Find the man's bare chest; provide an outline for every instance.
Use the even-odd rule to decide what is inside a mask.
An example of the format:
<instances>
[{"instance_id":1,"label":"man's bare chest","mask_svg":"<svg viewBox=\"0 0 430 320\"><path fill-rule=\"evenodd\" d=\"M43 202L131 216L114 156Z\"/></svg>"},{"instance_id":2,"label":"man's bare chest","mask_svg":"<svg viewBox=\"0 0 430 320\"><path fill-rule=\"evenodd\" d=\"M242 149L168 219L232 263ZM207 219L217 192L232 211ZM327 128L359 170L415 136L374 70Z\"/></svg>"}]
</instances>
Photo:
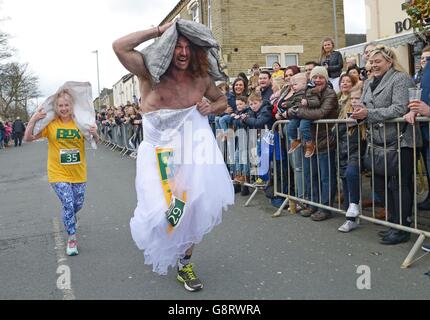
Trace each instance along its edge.
<instances>
[{"instance_id":1,"label":"man's bare chest","mask_svg":"<svg viewBox=\"0 0 430 320\"><path fill-rule=\"evenodd\" d=\"M151 104L155 103L160 107L166 107L164 108L173 107L186 107L191 106L201 101L205 93L205 89L202 85L197 83L191 82L192 83L178 84L174 85L170 84L161 84L154 87L152 94Z\"/></svg>"}]
</instances>

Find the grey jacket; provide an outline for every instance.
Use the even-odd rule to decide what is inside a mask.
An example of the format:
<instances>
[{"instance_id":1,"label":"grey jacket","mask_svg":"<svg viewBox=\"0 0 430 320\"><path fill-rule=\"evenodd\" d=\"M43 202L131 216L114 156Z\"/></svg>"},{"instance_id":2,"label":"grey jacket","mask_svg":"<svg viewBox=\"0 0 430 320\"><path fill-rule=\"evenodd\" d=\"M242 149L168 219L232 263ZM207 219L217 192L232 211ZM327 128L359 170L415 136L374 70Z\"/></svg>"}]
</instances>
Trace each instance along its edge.
<instances>
[{"instance_id":1,"label":"grey jacket","mask_svg":"<svg viewBox=\"0 0 430 320\"><path fill-rule=\"evenodd\" d=\"M366 106L368 110L368 116L366 120L368 124L368 129L373 131L373 143L382 145L384 141L384 125L385 127L385 134L388 143L396 140L398 136L397 123L388 123L384 124L384 121L395 118L402 117L410 110L408 109L409 97L408 88L415 87L412 79L405 73L397 71L392 68L386 72L379 84L372 93L370 86L371 81L366 81L363 90L362 101ZM413 129L412 125L408 124L401 140L401 147L413 147ZM420 147L422 143L421 135L419 129L419 125L415 125L416 135L416 146ZM400 123L400 132L403 127L403 123ZM369 133L368 142L372 138Z\"/></svg>"},{"instance_id":2,"label":"grey jacket","mask_svg":"<svg viewBox=\"0 0 430 320\"><path fill-rule=\"evenodd\" d=\"M223 71L218 53L219 46L212 34L211 30L202 24L187 20L179 19L165 31L161 37L152 44L141 51L144 57L145 64L152 78L153 83L159 83L161 77L167 70L171 63L178 36L178 32L184 36L197 46L204 47L208 53L209 65L208 73L214 81L226 81L227 77Z\"/></svg>"}]
</instances>

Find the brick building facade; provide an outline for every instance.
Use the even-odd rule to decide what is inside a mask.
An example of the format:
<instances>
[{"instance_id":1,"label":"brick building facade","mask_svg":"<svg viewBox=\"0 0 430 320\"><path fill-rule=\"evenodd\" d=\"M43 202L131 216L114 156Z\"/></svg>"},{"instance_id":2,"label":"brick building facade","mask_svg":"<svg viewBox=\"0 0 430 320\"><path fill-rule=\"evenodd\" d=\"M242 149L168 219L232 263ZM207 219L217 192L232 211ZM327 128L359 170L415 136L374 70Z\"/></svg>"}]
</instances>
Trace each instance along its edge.
<instances>
[{"instance_id":1,"label":"brick building facade","mask_svg":"<svg viewBox=\"0 0 430 320\"><path fill-rule=\"evenodd\" d=\"M343 5L343 0L274 0L268 1L248 0L180 0L160 24L161 25L178 17L184 19L194 20L209 26L222 49L221 55L228 68L227 72L231 77L240 72L249 70L254 63L264 66L270 67L274 61L279 61L283 67L293 64L303 65L307 60L318 60L322 38L329 36L335 39L334 16L333 3L336 3L337 37L339 47L345 47L345 35Z\"/></svg>"}]
</instances>

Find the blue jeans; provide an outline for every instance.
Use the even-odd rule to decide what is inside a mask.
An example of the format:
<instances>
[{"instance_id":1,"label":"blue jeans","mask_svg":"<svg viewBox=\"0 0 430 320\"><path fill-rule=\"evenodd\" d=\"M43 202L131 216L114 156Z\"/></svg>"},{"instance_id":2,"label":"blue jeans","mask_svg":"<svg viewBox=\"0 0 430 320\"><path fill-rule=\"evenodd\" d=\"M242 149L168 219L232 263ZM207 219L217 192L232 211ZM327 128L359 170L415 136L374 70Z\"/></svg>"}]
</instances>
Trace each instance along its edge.
<instances>
[{"instance_id":1,"label":"blue jeans","mask_svg":"<svg viewBox=\"0 0 430 320\"><path fill-rule=\"evenodd\" d=\"M423 140L422 153L425 158L426 164L427 173L427 177L429 177L430 175L430 152L429 143L430 139L429 134L429 124L427 123L420 123L420 127Z\"/></svg>"},{"instance_id":2,"label":"blue jeans","mask_svg":"<svg viewBox=\"0 0 430 320\"><path fill-rule=\"evenodd\" d=\"M333 150L328 153L319 153L317 162L317 154L316 154L310 158L304 158L304 173L306 185L306 193L310 194L310 200L328 206L333 206L336 190L336 176L335 155L335 151ZM330 211L325 209L319 209L322 212L330 213ZM319 175L318 172L318 161L319 163ZM311 178L312 180L312 191L311 188Z\"/></svg>"},{"instance_id":3,"label":"blue jeans","mask_svg":"<svg viewBox=\"0 0 430 320\"><path fill-rule=\"evenodd\" d=\"M288 160L286 151L286 147L281 138L277 130L274 133L274 145L270 145L270 162L273 163L276 161L277 174L276 178L275 176L272 178L277 180L277 189L282 192L286 194L295 195L291 173L288 169Z\"/></svg>"},{"instance_id":4,"label":"blue jeans","mask_svg":"<svg viewBox=\"0 0 430 320\"><path fill-rule=\"evenodd\" d=\"M214 133L215 136L216 130L215 120L216 116L212 114L208 115L208 121L213 133Z\"/></svg>"},{"instance_id":5,"label":"blue jeans","mask_svg":"<svg viewBox=\"0 0 430 320\"><path fill-rule=\"evenodd\" d=\"M215 129L221 129L219 122L220 118L221 118L220 116L216 116L214 120L215 122Z\"/></svg>"},{"instance_id":6,"label":"blue jeans","mask_svg":"<svg viewBox=\"0 0 430 320\"><path fill-rule=\"evenodd\" d=\"M360 200L360 191L359 174L359 170L358 165L348 165L345 169L344 175L342 175L342 183L344 199L344 210L348 209L350 203L358 204Z\"/></svg>"},{"instance_id":7,"label":"blue jeans","mask_svg":"<svg viewBox=\"0 0 430 320\"><path fill-rule=\"evenodd\" d=\"M235 174L238 175L244 175L248 176L250 172L250 168L248 163L247 158L245 160L246 153L245 155L241 155L239 151L239 149L238 148L235 152Z\"/></svg>"},{"instance_id":8,"label":"blue jeans","mask_svg":"<svg viewBox=\"0 0 430 320\"><path fill-rule=\"evenodd\" d=\"M312 120L302 119L292 119L288 124L288 135L289 139L297 140L298 138L297 129L299 129L305 142L314 140L311 133L311 126L313 122Z\"/></svg>"},{"instance_id":9,"label":"blue jeans","mask_svg":"<svg viewBox=\"0 0 430 320\"><path fill-rule=\"evenodd\" d=\"M225 131L226 131L228 130L228 126L232 123L233 119L229 114L227 114L223 116L219 119L219 127Z\"/></svg>"},{"instance_id":10,"label":"blue jeans","mask_svg":"<svg viewBox=\"0 0 430 320\"><path fill-rule=\"evenodd\" d=\"M293 168L294 172L294 180L295 190L298 198L305 199L309 200L309 194L306 193L304 187L303 166L302 159L304 155L303 154L303 149L300 147L296 149L292 155L289 155L290 161L290 167Z\"/></svg>"}]
</instances>

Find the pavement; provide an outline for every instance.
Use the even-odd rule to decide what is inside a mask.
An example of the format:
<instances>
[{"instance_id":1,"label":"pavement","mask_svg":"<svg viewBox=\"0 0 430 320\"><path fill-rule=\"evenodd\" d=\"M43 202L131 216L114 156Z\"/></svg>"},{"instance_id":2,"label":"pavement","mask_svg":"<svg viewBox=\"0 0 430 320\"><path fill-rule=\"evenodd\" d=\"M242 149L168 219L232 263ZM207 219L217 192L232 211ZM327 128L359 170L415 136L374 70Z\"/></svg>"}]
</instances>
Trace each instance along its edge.
<instances>
[{"instance_id":1,"label":"pavement","mask_svg":"<svg viewBox=\"0 0 430 320\"><path fill-rule=\"evenodd\" d=\"M369 300L430 299L430 254L424 256L407 269L401 269L400 265L413 245L416 235L410 242L394 246L379 245L377 233L382 227L363 221L357 230L347 234L336 231L345 218L337 214L331 219L321 222L314 222L299 215L286 214L278 218L270 217L275 211L263 193L259 193L249 207L243 207L246 198L236 195L236 204L223 214L223 222L207 235L194 251L193 260L196 272L204 283L204 290L194 293L187 292L177 280L173 270L166 276L160 276L152 272L151 267L144 264L143 254L135 245L131 237L129 225L136 203L134 184L135 160L99 145L98 151L87 150L88 182L85 204L79 215L80 225L78 233L79 255L72 257L64 256L64 245L66 234L61 220L60 203L47 181L46 169L47 143L42 140L16 148L12 147L0 152L0 299L13 300L113 299L126 300L301 300L337 299Z\"/></svg>"}]
</instances>

